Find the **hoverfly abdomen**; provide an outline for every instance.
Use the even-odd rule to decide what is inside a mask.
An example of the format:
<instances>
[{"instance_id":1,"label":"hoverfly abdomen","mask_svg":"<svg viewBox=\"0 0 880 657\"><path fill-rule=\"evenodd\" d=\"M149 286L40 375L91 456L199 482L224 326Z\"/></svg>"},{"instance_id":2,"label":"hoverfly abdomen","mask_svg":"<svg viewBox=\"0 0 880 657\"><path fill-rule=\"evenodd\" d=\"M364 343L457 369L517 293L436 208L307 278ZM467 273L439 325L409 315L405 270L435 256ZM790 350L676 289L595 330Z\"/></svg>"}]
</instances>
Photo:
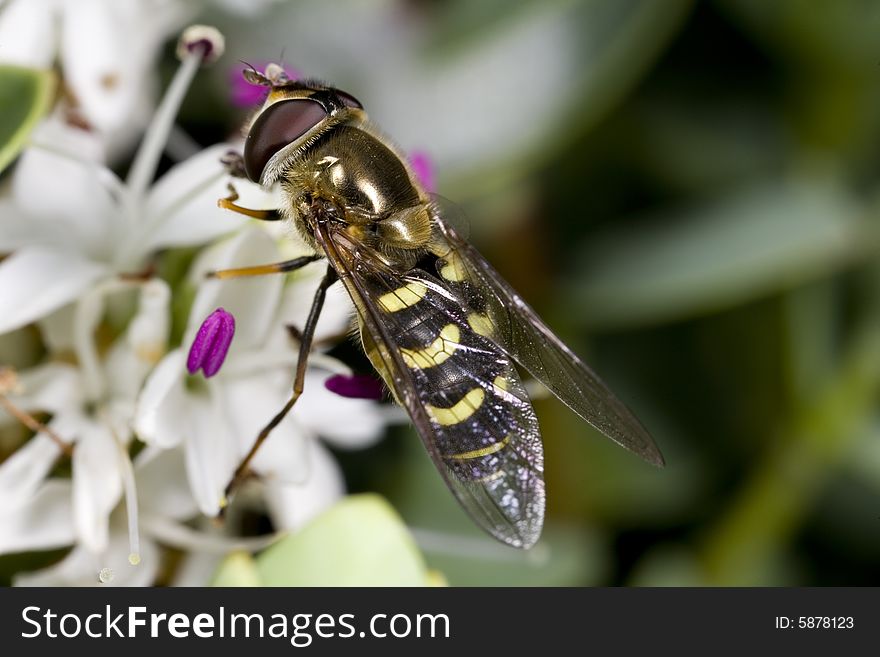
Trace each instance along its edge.
<instances>
[{"instance_id":1,"label":"hoverfly abdomen","mask_svg":"<svg viewBox=\"0 0 880 657\"><path fill-rule=\"evenodd\" d=\"M491 331L479 324L482 334L474 330L470 316L462 310L460 299L446 291L444 282L420 271L417 276L408 276L406 284L379 297L378 305L386 313L393 315L398 331L396 337L403 361L423 392L422 400L431 423L438 428L437 449L446 466L463 481L476 481L498 476L509 455L504 452L523 444L519 439L512 447L511 439L524 433L538 435L537 421L526 394L510 361L485 334ZM533 461L540 444L530 443L528 458Z\"/></svg>"}]
</instances>

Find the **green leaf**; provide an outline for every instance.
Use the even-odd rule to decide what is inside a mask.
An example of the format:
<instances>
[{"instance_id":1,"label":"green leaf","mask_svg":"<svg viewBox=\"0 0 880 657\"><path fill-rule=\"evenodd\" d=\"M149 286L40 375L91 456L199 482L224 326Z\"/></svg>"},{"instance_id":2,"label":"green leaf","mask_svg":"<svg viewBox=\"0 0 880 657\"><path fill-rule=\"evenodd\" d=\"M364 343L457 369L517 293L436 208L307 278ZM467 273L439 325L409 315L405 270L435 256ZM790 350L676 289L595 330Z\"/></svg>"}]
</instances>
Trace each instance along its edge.
<instances>
[{"instance_id":1,"label":"green leaf","mask_svg":"<svg viewBox=\"0 0 880 657\"><path fill-rule=\"evenodd\" d=\"M597 585L606 580L609 570L608 547L604 538L598 533L577 527L551 523L545 526L540 541L529 550L518 550L504 545L485 535L474 538L465 533L421 532L419 538L429 564L444 574L452 586L552 586Z\"/></svg>"},{"instance_id":2,"label":"green leaf","mask_svg":"<svg viewBox=\"0 0 880 657\"><path fill-rule=\"evenodd\" d=\"M578 259L582 264L566 297L578 319L594 327L631 326L674 320L720 310L790 288L829 273L875 248L879 237L862 215L866 212L849 194L830 181L808 179L750 187L700 208L660 220L631 222L634 227L593 240Z\"/></svg>"},{"instance_id":3,"label":"green leaf","mask_svg":"<svg viewBox=\"0 0 880 657\"><path fill-rule=\"evenodd\" d=\"M424 561L412 537L398 515L383 498L376 495L354 495L340 502L297 533L284 538L268 548L257 559L257 569L264 584L272 586L420 586L436 582L435 578L428 578Z\"/></svg>"},{"instance_id":4,"label":"green leaf","mask_svg":"<svg viewBox=\"0 0 880 657\"><path fill-rule=\"evenodd\" d=\"M255 587L263 585L256 563L249 553L241 551L236 551L229 554L220 565L211 582L212 586L225 587Z\"/></svg>"},{"instance_id":5,"label":"green leaf","mask_svg":"<svg viewBox=\"0 0 880 657\"><path fill-rule=\"evenodd\" d=\"M395 471L384 477L386 483L392 481L391 493L394 507L400 511L415 534L429 566L441 572L452 586L552 586L595 585L608 581L609 546L604 535L593 527L568 517L562 523L548 520L538 544L526 551L509 547L492 538L478 527L457 502L434 467L413 430L406 428L407 439L400 440L406 456L393 465ZM565 492L548 480L548 496L557 503Z\"/></svg>"},{"instance_id":6,"label":"green leaf","mask_svg":"<svg viewBox=\"0 0 880 657\"><path fill-rule=\"evenodd\" d=\"M6 168L24 147L30 133L43 115L47 112L51 105L56 82L54 73L50 71L31 69L16 66L2 65L0 69L0 171Z\"/></svg>"},{"instance_id":7,"label":"green leaf","mask_svg":"<svg viewBox=\"0 0 880 657\"><path fill-rule=\"evenodd\" d=\"M803 0L780 0L770 3L759 0L724 0L718 6L767 46L777 51L791 51L814 60L860 67L864 70L875 68L877 31L880 27L880 5L853 0L814 3L809 12L804 10Z\"/></svg>"},{"instance_id":8,"label":"green leaf","mask_svg":"<svg viewBox=\"0 0 880 657\"><path fill-rule=\"evenodd\" d=\"M535 68L535 53L523 52L521 59L508 62L508 69L501 72L505 79L522 77L523 96L538 96L542 106L517 133L498 137L492 146L476 146L466 159L449 168L443 160L439 161L443 189L451 190L458 203L485 197L488 190L507 189L507 195L531 171L551 161L556 154L569 147L576 136L587 132L613 110L641 80L674 37L690 12L692 0L669 0L662 2L647 0L581 0L577 2L517 2L515 11L499 8L495 13L499 36L518 41L525 26L539 34L544 27L556 31L557 41L546 49L550 61L560 57L565 63L556 71L548 63L545 70ZM473 89L465 87L464 95L474 97L488 87L485 80L476 77ZM447 67L457 62L466 68L473 65L465 52L445 62ZM475 32L480 36L473 43L486 45L486 32ZM458 3L463 6L481 5L480 14L489 13L482 3ZM570 42L567 38L569 30L578 36ZM548 80L559 83L558 88L548 84ZM485 131L494 121L487 121Z\"/></svg>"}]
</instances>

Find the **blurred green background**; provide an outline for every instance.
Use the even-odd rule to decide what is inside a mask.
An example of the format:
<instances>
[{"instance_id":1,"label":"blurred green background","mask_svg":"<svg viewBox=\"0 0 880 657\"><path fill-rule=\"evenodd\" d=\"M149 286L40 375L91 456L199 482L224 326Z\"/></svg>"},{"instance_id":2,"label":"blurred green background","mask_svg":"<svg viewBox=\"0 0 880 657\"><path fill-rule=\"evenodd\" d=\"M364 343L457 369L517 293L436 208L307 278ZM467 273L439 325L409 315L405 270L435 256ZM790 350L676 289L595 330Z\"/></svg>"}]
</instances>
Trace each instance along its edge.
<instances>
[{"instance_id":1,"label":"blurred green background","mask_svg":"<svg viewBox=\"0 0 880 657\"><path fill-rule=\"evenodd\" d=\"M352 492L375 491L386 496L412 529L428 563L455 585L880 585L880 104L880 4L860 1L655 0L345 2L277 2L244 14L207 3L200 20L218 25L227 37L227 55L200 76L183 109L180 125L203 146L235 135L247 112L230 106L229 89L239 58L256 64L279 59L306 75L325 79L359 97L374 120L405 149L427 152L436 164L440 194L458 203L469 220L471 240L635 412L654 435L669 465L657 470L605 440L551 397L535 400L546 446L548 517L543 540L527 554L497 544L476 529L446 490L411 428L399 427L373 449L338 454ZM339 345L336 355L366 368L353 345ZM167 79L176 67L171 43L160 66Z\"/></svg>"}]
</instances>

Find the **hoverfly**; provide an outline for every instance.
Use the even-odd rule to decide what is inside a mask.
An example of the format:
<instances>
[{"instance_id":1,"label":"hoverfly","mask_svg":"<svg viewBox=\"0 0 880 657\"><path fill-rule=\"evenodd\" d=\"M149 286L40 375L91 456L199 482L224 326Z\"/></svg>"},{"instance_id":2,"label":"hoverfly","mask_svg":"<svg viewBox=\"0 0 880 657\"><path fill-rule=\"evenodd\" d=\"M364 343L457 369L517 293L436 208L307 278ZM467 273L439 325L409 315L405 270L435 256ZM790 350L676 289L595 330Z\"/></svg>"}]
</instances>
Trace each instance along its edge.
<instances>
[{"instance_id":1,"label":"hoverfly","mask_svg":"<svg viewBox=\"0 0 880 657\"><path fill-rule=\"evenodd\" d=\"M264 75L253 69L245 71L247 81L269 88L267 98L248 126L243 154L226 161L230 171L268 188L280 184L284 204L275 210L254 210L237 205L235 191L218 205L261 220L289 220L316 253L290 261L213 273L220 278L290 271L322 258L329 262L301 334L299 360L290 400L259 434L250 452L240 464L227 492L234 490L256 450L301 395L310 344L327 289L339 280L354 302L360 338L367 355L397 400L408 412L432 460L456 498L479 526L501 541L514 547L529 548L540 536L544 513L543 451L537 419L514 364L520 366L601 433L655 465L663 465L663 457L648 432L596 376L550 329L474 248L456 233L396 148L369 123L363 107L352 95L314 80L291 80L277 64L268 66Z\"/></svg>"}]
</instances>

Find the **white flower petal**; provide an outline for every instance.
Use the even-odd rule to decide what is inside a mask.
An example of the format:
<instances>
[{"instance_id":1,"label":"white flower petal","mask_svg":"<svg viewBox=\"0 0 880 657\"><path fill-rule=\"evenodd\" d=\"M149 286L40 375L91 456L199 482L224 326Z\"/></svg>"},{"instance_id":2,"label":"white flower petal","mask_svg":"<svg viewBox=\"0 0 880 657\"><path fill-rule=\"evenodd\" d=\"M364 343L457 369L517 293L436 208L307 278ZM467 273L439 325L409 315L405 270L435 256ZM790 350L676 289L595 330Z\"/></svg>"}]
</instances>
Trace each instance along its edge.
<instances>
[{"instance_id":1,"label":"white flower petal","mask_svg":"<svg viewBox=\"0 0 880 657\"><path fill-rule=\"evenodd\" d=\"M83 419L73 454L73 484L74 520L79 542L93 552L100 552L108 546L109 515L120 499L122 488L119 449L110 431L103 425Z\"/></svg>"},{"instance_id":2,"label":"white flower petal","mask_svg":"<svg viewBox=\"0 0 880 657\"><path fill-rule=\"evenodd\" d=\"M137 482L139 504L143 515L150 513L179 520L186 520L198 514L198 509L188 484L183 449L164 450L148 447L136 457L135 468Z\"/></svg>"},{"instance_id":3,"label":"white flower petal","mask_svg":"<svg viewBox=\"0 0 880 657\"><path fill-rule=\"evenodd\" d=\"M55 38L54 24L57 17L52 0L13 0L5 3L0 10L0 62L38 68L49 68L54 60Z\"/></svg>"},{"instance_id":4,"label":"white flower petal","mask_svg":"<svg viewBox=\"0 0 880 657\"><path fill-rule=\"evenodd\" d=\"M156 83L154 64L159 48L175 22L181 18L185 3L154 2L108 2L104 0L76 0L65 4L61 49L66 81L72 88L84 116L110 143L111 154L116 154L132 143L147 122L153 108Z\"/></svg>"},{"instance_id":5,"label":"white flower petal","mask_svg":"<svg viewBox=\"0 0 880 657\"><path fill-rule=\"evenodd\" d=\"M10 225L14 233L22 231L13 222L31 222L35 227L28 229L28 235L38 228L41 232L41 244L54 245L65 250L74 250L96 260L109 260L118 243L114 238L113 228L121 225L122 219L105 181L106 176L113 176L103 167L100 143L93 134L69 127L56 118L42 124L31 139L38 144L45 144L69 156L34 145L23 152L13 176L13 198L19 214L3 222Z\"/></svg>"},{"instance_id":6,"label":"white flower petal","mask_svg":"<svg viewBox=\"0 0 880 657\"><path fill-rule=\"evenodd\" d=\"M39 487L53 467L60 453L60 447L45 434L37 434L0 464L0 496L7 511L23 507L29 503Z\"/></svg>"},{"instance_id":7,"label":"white flower petal","mask_svg":"<svg viewBox=\"0 0 880 657\"><path fill-rule=\"evenodd\" d=\"M234 446L234 438L230 433L225 410L214 395L211 399L196 398L190 405L189 432L185 445L186 466L191 488L199 508L206 516L216 516L219 512L225 488L231 479L236 465Z\"/></svg>"},{"instance_id":8,"label":"white flower petal","mask_svg":"<svg viewBox=\"0 0 880 657\"><path fill-rule=\"evenodd\" d=\"M276 529L296 530L329 507L344 495L345 489L342 473L332 454L317 441L312 441L309 450L311 455L309 476L301 485L270 480L266 482L266 500L270 516Z\"/></svg>"},{"instance_id":9,"label":"white flower petal","mask_svg":"<svg viewBox=\"0 0 880 657\"><path fill-rule=\"evenodd\" d=\"M220 163L220 157L229 150L229 145L219 144L207 149L177 165L167 172L150 190L145 203L145 213L151 229L147 245L149 249L173 246L182 246L202 244L230 232L243 228L246 224L245 218L233 212L217 207L217 200L228 195L227 185L228 177Z\"/></svg>"},{"instance_id":10,"label":"white flower petal","mask_svg":"<svg viewBox=\"0 0 880 657\"><path fill-rule=\"evenodd\" d=\"M114 342L105 358L104 367L109 392L111 396L110 406L122 422L129 423L135 413L135 404L147 376L164 354L167 343L170 320L169 314L170 290L164 281L155 279L141 286L139 310L130 323L125 335L125 339ZM127 431L117 431L117 435L124 436Z\"/></svg>"},{"instance_id":11,"label":"white flower petal","mask_svg":"<svg viewBox=\"0 0 880 657\"><path fill-rule=\"evenodd\" d=\"M166 281L156 278L144 283L140 289L139 305L137 315L132 319L126 334L126 341L138 359L150 366L155 365L166 351L170 327L170 311L171 291Z\"/></svg>"},{"instance_id":12,"label":"white flower petal","mask_svg":"<svg viewBox=\"0 0 880 657\"><path fill-rule=\"evenodd\" d=\"M368 400L347 398L328 391L324 385L327 374L310 370L306 376L304 391L293 412L297 422L314 434L326 440L336 447L353 448L365 447L376 443L382 437L386 421L386 416L378 402Z\"/></svg>"},{"instance_id":13,"label":"white flower petal","mask_svg":"<svg viewBox=\"0 0 880 657\"><path fill-rule=\"evenodd\" d=\"M279 183L268 189L247 179L235 179L232 184L239 196L238 204L244 207L258 210L265 209L278 209L284 205L284 193ZM243 152L244 140L226 146L238 152ZM268 228L285 222L273 222L264 226Z\"/></svg>"},{"instance_id":14,"label":"white flower petal","mask_svg":"<svg viewBox=\"0 0 880 657\"><path fill-rule=\"evenodd\" d=\"M74 540L71 499L71 486L69 481L59 481L51 480L40 487L25 506L13 508L0 507L0 554L33 550L41 550L61 547L71 544Z\"/></svg>"},{"instance_id":15,"label":"white flower petal","mask_svg":"<svg viewBox=\"0 0 880 657\"><path fill-rule=\"evenodd\" d=\"M14 586L36 586L40 587L57 586L148 586L154 583L160 564L160 554L157 546L151 541L142 542L140 548L141 562L135 567L128 562L129 549L126 535L122 531L113 532L104 555L100 556L81 546L77 546L64 559L50 567L31 573L19 575L14 578ZM109 580L102 583L98 576L104 568L109 575Z\"/></svg>"},{"instance_id":16,"label":"white flower petal","mask_svg":"<svg viewBox=\"0 0 880 657\"><path fill-rule=\"evenodd\" d=\"M43 317L37 323L42 338L49 353L57 353L74 350L75 344L73 329L76 311L76 303L70 303Z\"/></svg>"},{"instance_id":17,"label":"white flower petal","mask_svg":"<svg viewBox=\"0 0 880 657\"><path fill-rule=\"evenodd\" d=\"M291 394L291 374L286 372L272 372L264 371L249 377L239 377L233 380L224 380L223 387L219 390L229 417L233 434L238 440L239 458L243 457L248 452L259 432L282 407ZM253 470L265 476L273 477L283 481L302 482L308 474L308 437L289 415L276 427L257 453L252 463Z\"/></svg>"},{"instance_id":18,"label":"white flower petal","mask_svg":"<svg viewBox=\"0 0 880 657\"><path fill-rule=\"evenodd\" d=\"M116 405L120 410L125 404L130 408L129 419L134 415L135 402L142 389L143 384L152 367L151 364L138 357L136 353L126 341L118 340L112 344L103 362L111 405Z\"/></svg>"},{"instance_id":19,"label":"white flower petal","mask_svg":"<svg viewBox=\"0 0 880 657\"><path fill-rule=\"evenodd\" d=\"M106 268L75 254L41 247L28 247L13 254L0 264L0 333L19 328L44 316L75 299L89 286L106 273Z\"/></svg>"},{"instance_id":20,"label":"white flower petal","mask_svg":"<svg viewBox=\"0 0 880 657\"><path fill-rule=\"evenodd\" d=\"M21 372L18 376L19 392L11 396L13 402L28 412L45 411L55 414L67 411L78 410L83 402L81 378L77 369L69 364L50 362Z\"/></svg>"},{"instance_id":21,"label":"white flower petal","mask_svg":"<svg viewBox=\"0 0 880 657\"><path fill-rule=\"evenodd\" d=\"M232 239L205 253L193 268L194 275L203 281L192 307L189 324L182 344L188 349L199 327L206 317L218 307L223 307L236 318L236 333L230 351L230 356L263 344L268 333L274 326L283 284L283 276L263 276L245 279L222 280L203 280L204 273L210 269L223 269L271 263L280 259L277 247L263 231L254 227L248 227Z\"/></svg>"},{"instance_id":22,"label":"white flower petal","mask_svg":"<svg viewBox=\"0 0 880 657\"><path fill-rule=\"evenodd\" d=\"M159 364L148 377L137 402L133 426L140 439L148 444L163 448L169 448L179 445L186 435L187 417L190 412L187 393L184 388L185 353L179 349L168 354Z\"/></svg>"},{"instance_id":23,"label":"white flower petal","mask_svg":"<svg viewBox=\"0 0 880 657\"><path fill-rule=\"evenodd\" d=\"M18 205L4 186L4 190L0 194L4 194L4 198L0 198L0 254L10 253L23 247L37 244L63 246L63 239L59 239L43 222L30 216Z\"/></svg>"},{"instance_id":24,"label":"white flower petal","mask_svg":"<svg viewBox=\"0 0 880 657\"><path fill-rule=\"evenodd\" d=\"M276 329L270 341L290 341L284 324L292 324L301 330L304 326L317 288L326 271L326 262L316 262L302 269L285 289L281 309L279 313L280 320L276 325ZM325 301L315 332L315 341L346 335L353 323L354 307L348 294L341 284L336 284L327 290Z\"/></svg>"}]
</instances>

